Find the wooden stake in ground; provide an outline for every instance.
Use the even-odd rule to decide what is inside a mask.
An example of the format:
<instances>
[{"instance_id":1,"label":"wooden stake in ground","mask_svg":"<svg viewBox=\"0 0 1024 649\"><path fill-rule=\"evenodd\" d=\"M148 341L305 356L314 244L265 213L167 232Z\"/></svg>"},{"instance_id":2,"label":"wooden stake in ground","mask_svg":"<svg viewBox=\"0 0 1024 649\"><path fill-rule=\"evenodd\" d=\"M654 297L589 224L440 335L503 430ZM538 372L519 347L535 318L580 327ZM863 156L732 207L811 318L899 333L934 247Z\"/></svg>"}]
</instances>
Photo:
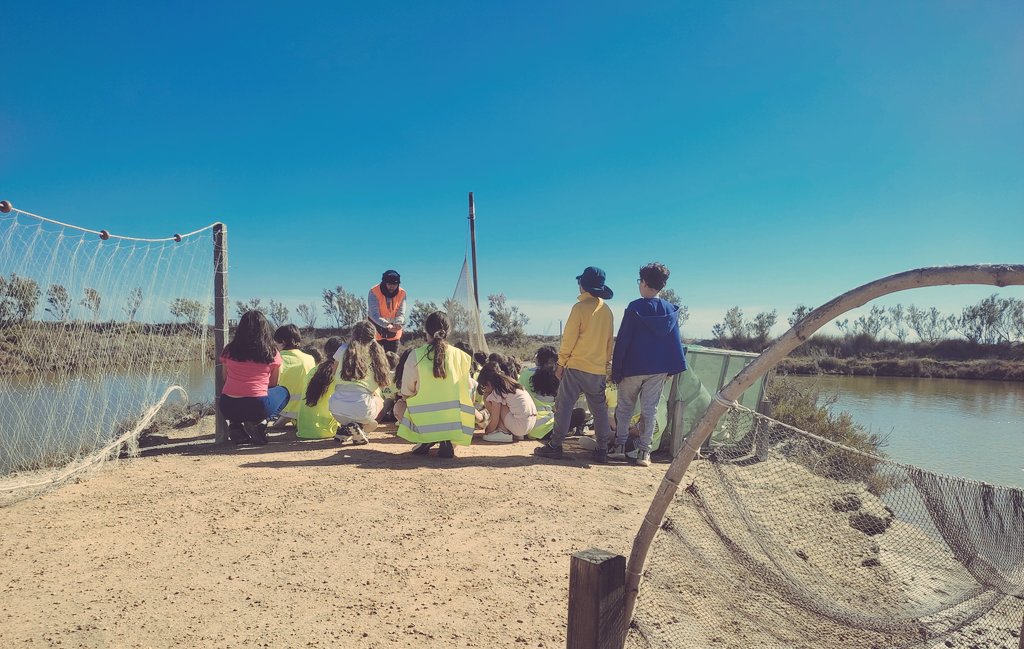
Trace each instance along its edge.
<instances>
[{"instance_id":1,"label":"wooden stake in ground","mask_svg":"<svg viewBox=\"0 0 1024 649\"><path fill-rule=\"evenodd\" d=\"M626 625L622 615L623 607L625 558L602 550L591 549L575 553L571 556L567 640L567 649L619 649L624 645Z\"/></svg>"}]
</instances>

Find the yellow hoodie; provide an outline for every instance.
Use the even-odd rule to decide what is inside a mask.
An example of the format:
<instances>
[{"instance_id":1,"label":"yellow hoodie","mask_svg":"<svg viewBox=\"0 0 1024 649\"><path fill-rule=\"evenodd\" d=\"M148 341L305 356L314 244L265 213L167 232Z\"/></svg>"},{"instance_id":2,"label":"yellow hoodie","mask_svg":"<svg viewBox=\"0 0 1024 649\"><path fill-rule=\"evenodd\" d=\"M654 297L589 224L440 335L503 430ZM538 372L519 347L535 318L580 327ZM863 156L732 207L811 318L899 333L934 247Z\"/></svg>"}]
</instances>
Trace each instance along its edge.
<instances>
[{"instance_id":1,"label":"yellow hoodie","mask_svg":"<svg viewBox=\"0 0 1024 649\"><path fill-rule=\"evenodd\" d=\"M587 291L578 296L578 302L572 308L564 329L557 363L566 368L578 370L593 374L605 375L608 370L611 357L614 325L613 313L603 300L594 296Z\"/></svg>"}]
</instances>

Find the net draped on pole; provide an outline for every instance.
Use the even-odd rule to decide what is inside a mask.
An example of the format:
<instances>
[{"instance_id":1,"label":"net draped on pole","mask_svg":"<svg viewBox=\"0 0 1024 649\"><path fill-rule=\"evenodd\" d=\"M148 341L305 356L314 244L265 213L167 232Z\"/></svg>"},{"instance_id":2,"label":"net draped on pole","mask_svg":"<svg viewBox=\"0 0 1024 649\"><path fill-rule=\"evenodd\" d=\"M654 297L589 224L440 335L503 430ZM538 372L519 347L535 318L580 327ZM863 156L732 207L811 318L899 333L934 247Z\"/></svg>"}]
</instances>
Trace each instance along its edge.
<instances>
[{"instance_id":1,"label":"net draped on pole","mask_svg":"<svg viewBox=\"0 0 1024 649\"><path fill-rule=\"evenodd\" d=\"M490 353L484 334L480 311L476 303L473 281L468 256L464 261L452 297L443 304L452 324L452 342L466 342L474 352Z\"/></svg>"},{"instance_id":2,"label":"net draped on pole","mask_svg":"<svg viewBox=\"0 0 1024 649\"><path fill-rule=\"evenodd\" d=\"M692 484L677 493L653 542L626 647L1017 647L1024 606L1024 490L941 475L855 450L736 406L722 418L722 425L755 430L761 441L727 457L723 453L691 467Z\"/></svg>"},{"instance_id":3,"label":"net draped on pole","mask_svg":"<svg viewBox=\"0 0 1024 649\"><path fill-rule=\"evenodd\" d=\"M156 413L156 409L187 383L202 383L213 371L213 339L209 324L213 299L213 260L210 227L195 232L158 239L139 239L88 230L13 209L0 215L0 407L0 505L35 494L121 453L136 450L138 434Z\"/></svg>"}]
</instances>

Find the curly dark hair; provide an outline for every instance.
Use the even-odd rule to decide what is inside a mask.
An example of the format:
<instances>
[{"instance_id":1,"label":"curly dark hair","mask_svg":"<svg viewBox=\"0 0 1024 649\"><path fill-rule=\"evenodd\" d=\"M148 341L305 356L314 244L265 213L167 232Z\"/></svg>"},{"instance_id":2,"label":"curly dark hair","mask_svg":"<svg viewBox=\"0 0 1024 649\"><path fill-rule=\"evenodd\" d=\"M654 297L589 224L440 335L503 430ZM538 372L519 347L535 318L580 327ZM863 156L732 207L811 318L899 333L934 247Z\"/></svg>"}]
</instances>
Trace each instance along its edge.
<instances>
[{"instance_id":1,"label":"curly dark hair","mask_svg":"<svg viewBox=\"0 0 1024 649\"><path fill-rule=\"evenodd\" d=\"M537 368L547 365L557 363L558 355L556 348L550 345L545 345L538 348L535 358Z\"/></svg>"},{"instance_id":2,"label":"curly dark hair","mask_svg":"<svg viewBox=\"0 0 1024 649\"><path fill-rule=\"evenodd\" d=\"M555 373L555 364L547 364L536 369L530 380L532 390L538 395L548 397L554 397L557 393L560 382Z\"/></svg>"},{"instance_id":3,"label":"curly dark hair","mask_svg":"<svg viewBox=\"0 0 1024 649\"><path fill-rule=\"evenodd\" d=\"M640 268L639 273L641 279L651 288L658 291L662 290L666 286L670 273L669 269L661 263L656 262L652 262Z\"/></svg>"}]
</instances>

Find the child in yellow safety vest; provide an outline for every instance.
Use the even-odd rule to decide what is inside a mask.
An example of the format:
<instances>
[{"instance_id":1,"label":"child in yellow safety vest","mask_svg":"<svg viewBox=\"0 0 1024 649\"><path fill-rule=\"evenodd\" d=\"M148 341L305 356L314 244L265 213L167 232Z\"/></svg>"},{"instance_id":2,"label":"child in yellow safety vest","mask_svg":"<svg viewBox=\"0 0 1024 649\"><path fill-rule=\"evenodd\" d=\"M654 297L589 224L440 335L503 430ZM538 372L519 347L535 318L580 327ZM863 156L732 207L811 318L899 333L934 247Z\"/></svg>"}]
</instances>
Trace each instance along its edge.
<instances>
[{"instance_id":1,"label":"child in yellow safety vest","mask_svg":"<svg viewBox=\"0 0 1024 649\"><path fill-rule=\"evenodd\" d=\"M281 421L294 420L298 415L298 408L306 389L308 373L318 364L312 356L300 350L301 340L301 335L297 327L293 323L278 328L274 334L274 339L280 348L282 363L279 378L279 384L289 390L290 399L280 414Z\"/></svg>"},{"instance_id":2,"label":"child in yellow safety vest","mask_svg":"<svg viewBox=\"0 0 1024 649\"><path fill-rule=\"evenodd\" d=\"M522 369L518 376L518 382L523 386L533 399L537 412L537 422L533 429L529 432L528 437L532 439L543 439L550 434L554 424L554 404L559 382L555 375L558 353L554 346L546 345L538 349L535 356L536 367Z\"/></svg>"},{"instance_id":3,"label":"child in yellow safety vest","mask_svg":"<svg viewBox=\"0 0 1024 649\"><path fill-rule=\"evenodd\" d=\"M426 455L433 444L440 443L439 457L454 458L454 445L470 445L478 416L474 408L470 385L471 356L446 342L451 328L447 314L436 310L426 318L424 326L427 342L410 353L402 369L400 392L403 398L395 407L395 414L399 421L397 435L417 445L412 452L417 455Z\"/></svg>"},{"instance_id":4,"label":"child in yellow safety vest","mask_svg":"<svg viewBox=\"0 0 1024 649\"><path fill-rule=\"evenodd\" d=\"M339 424L329 409L329 395L334 393L336 362L333 357L343 342L337 337L331 337L324 344L325 360L307 374L307 386L298 410L298 428L295 436L304 439L330 439L336 434Z\"/></svg>"}]
</instances>

